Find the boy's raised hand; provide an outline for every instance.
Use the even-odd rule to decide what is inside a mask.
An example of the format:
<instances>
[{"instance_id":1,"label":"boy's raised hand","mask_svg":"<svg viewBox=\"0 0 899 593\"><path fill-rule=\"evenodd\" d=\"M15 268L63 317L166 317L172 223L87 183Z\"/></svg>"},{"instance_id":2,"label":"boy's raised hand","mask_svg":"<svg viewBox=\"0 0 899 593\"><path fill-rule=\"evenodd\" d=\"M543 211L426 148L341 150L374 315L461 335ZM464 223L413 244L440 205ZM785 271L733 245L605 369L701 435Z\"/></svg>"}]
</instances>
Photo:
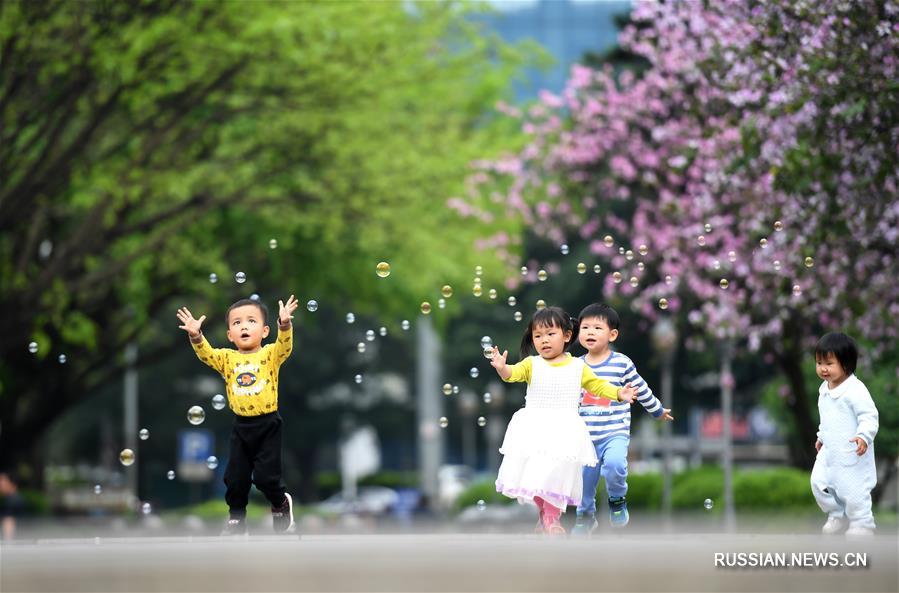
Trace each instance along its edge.
<instances>
[{"instance_id":1,"label":"boy's raised hand","mask_svg":"<svg viewBox=\"0 0 899 593\"><path fill-rule=\"evenodd\" d=\"M285 304L282 300L279 300L279 313L278 320L279 326L284 326L288 324L293 317L293 312L298 308L298 302L293 294L291 295Z\"/></svg>"},{"instance_id":2,"label":"boy's raised hand","mask_svg":"<svg viewBox=\"0 0 899 593\"><path fill-rule=\"evenodd\" d=\"M674 419L672 415L670 414L671 410L669 409L663 409L663 414L658 418L661 420L666 421L673 421Z\"/></svg>"},{"instance_id":3,"label":"boy's raised hand","mask_svg":"<svg viewBox=\"0 0 899 593\"><path fill-rule=\"evenodd\" d=\"M206 318L205 314L198 319L195 319L189 310L185 307L180 307L177 312L177 317L182 324L179 328L187 331L191 338L195 338L199 336L201 332L201 326Z\"/></svg>"}]
</instances>

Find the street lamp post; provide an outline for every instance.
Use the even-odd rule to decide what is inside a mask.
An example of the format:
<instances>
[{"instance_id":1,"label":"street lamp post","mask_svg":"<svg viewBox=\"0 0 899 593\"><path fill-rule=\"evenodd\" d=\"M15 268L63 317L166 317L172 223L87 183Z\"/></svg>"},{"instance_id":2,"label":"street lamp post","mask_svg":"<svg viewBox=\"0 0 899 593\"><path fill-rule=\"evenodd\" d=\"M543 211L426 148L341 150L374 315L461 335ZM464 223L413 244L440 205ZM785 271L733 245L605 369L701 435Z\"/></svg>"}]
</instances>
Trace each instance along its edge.
<instances>
[{"instance_id":1,"label":"street lamp post","mask_svg":"<svg viewBox=\"0 0 899 593\"><path fill-rule=\"evenodd\" d=\"M732 411L734 380L731 369L733 354L733 339L725 339L722 344L722 352L720 376L722 416L722 446L721 461L723 469L724 487L723 491L724 503L724 524L726 532L733 532L735 528L735 515L733 489L733 478Z\"/></svg>"},{"instance_id":2,"label":"street lamp post","mask_svg":"<svg viewBox=\"0 0 899 593\"><path fill-rule=\"evenodd\" d=\"M678 334L675 325L669 318L665 317L658 320L653 328L651 337L654 348L660 354L662 362L661 401L664 409L673 409L673 362L677 346ZM670 422L664 421L662 425L663 443L663 494L662 507L666 519L666 523L670 523L672 508L672 469L671 446L672 427Z\"/></svg>"}]
</instances>

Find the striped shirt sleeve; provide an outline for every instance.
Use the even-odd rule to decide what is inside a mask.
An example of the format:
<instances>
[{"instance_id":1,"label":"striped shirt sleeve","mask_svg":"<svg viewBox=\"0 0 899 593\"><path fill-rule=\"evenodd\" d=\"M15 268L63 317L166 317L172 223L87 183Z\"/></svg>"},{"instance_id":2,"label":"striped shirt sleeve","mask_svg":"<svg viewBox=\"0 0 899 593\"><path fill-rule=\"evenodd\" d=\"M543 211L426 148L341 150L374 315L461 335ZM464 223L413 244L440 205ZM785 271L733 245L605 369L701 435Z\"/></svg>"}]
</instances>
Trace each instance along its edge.
<instances>
[{"instance_id":1,"label":"striped shirt sleeve","mask_svg":"<svg viewBox=\"0 0 899 593\"><path fill-rule=\"evenodd\" d=\"M656 418L660 417L664 411L663 407L659 399L653 393L644 379L638 373L635 366L631 360L627 357L627 367L623 376L623 381L625 385L629 383L637 392L637 400L644 408L649 413Z\"/></svg>"}]
</instances>

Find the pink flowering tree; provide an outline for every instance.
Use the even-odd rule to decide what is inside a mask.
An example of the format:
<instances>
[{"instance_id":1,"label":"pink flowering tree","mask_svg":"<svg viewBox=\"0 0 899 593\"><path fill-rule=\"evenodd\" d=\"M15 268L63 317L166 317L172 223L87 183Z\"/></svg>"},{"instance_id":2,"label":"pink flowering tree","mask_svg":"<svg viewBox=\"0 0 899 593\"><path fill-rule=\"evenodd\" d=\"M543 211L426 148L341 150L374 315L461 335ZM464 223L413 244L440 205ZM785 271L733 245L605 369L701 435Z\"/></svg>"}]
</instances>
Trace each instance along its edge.
<instances>
[{"instance_id":1,"label":"pink flowering tree","mask_svg":"<svg viewBox=\"0 0 899 593\"><path fill-rule=\"evenodd\" d=\"M899 305L896 258L899 241L899 94L897 4L893 2L723 0L719 2L638 3L620 39L623 49L645 58L649 67L640 75L575 66L561 96L543 93L539 102L522 113L511 107L502 107L520 122L530 141L521 151L495 162L479 162L464 207L469 214L497 209L524 222L534 233L561 244L584 240L597 258L605 260L605 292L624 296L648 319L675 314L689 334L688 347L702 348L720 341L733 342L744 355L763 356L780 370L791 388L786 400L799 440L792 449L797 465L811 464L818 416L801 370L810 363L812 345L821 331L844 330L872 344L871 358L885 357L895 346ZM507 240L484 241L512 261Z\"/></svg>"}]
</instances>

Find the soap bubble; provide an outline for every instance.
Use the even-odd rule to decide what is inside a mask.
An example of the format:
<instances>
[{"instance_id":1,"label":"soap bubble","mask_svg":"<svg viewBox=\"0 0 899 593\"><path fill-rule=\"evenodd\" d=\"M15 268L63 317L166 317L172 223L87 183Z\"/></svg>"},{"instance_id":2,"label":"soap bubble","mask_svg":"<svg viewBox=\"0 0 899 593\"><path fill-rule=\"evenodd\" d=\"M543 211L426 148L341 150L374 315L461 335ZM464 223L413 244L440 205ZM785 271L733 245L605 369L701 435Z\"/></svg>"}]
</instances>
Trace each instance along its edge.
<instances>
[{"instance_id":1,"label":"soap bubble","mask_svg":"<svg viewBox=\"0 0 899 593\"><path fill-rule=\"evenodd\" d=\"M484 500L483 499L479 499L476 504L478 511L484 511L486 508L486 504Z\"/></svg>"},{"instance_id":2,"label":"soap bubble","mask_svg":"<svg viewBox=\"0 0 899 593\"><path fill-rule=\"evenodd\" d=\"M479 371L476 367L472 367L469 371L469 374L471 378L477 378L479 375Z\"/></svg>"},{"instance_id":3,"label":"soap bubble","mask_svg":"<svg viewBox=\"0 0 899 593\"><path fill-rule=\"evenodd\" d=\"M586 266L587 265L582 262L581 262L577 264L577 271L580 275L585 273L587 268Z\"/></svg>"},{"instance_id":4,"label":"soap bubble","mask_svg":"<svg viewBox=\"0 0 899 593\"><path fill-rule=\"evenodd\" d=\"M206 464L209 469L213 470L217 468L219 462L216 456L212 455L206 459Z\"/></svg>"},{"instance_id":5,"label":"soap bubble","mask_svg":"<svg viewBox=\"0 0 899 593\"><path fill-rule=\"evenodd\" d=\"M769 241L765 238L761 238L759 242L760 246L764 249L767 248L768 242Z\"/></svg>"},{"instance_id":6,"label":"soap bubble","mask_svg":"<svg viewBox=\"0 0 899 593\"><path fill-rule=\"evenodd\" d=\"M706 244L706 239L704 235L699 235L697 238L697 243L701 246L705 246Z\"/></svg>"},{"instance_id":7,"label":"soap bubble","mask_svg":"<svg viewBox=\"0 0 899 593\"><path fill-rule=\"evenodd\" d=\"M431 306L429 302L425 301L421 303L420 308L422 314L426 315L430 314L431 310Z\"/></svg>"},{"instance_id":8,"label":"soap bubble","mask_svg":"<svg viewBox=\"0 0 899 593\"><path fill-rule=\"evenodd\" d=\"M492 400L492 396L490 392L485 392L483 395L483 400L485 404L490 404Z\"/></svg>"},{"instance_id":9,"label":"soap bubble","mask_svg":"<svg viewBox=\"0 0 899 593\"><path fill-rule=\"evenodd\" d=\"M613 280L616 284L620 283L622 280L622 275L620 272L616 271L617 272L614 272L612 276Z\"/></svg>"},{"instance_id":10,"label":"soap bubble","mask_svg":"<svg viewBox=\"0 0 899 593\"><path fill-rule=\"evenodd\" d=\"M802 292L802 288L799 284L795 284L792 288L792 292L794 296L801 296Z\"/></svg>"},{"instance_id":11,"label":"soap bubble","mask_svg":"<svg viewBox=\"0 0 899 593\"><path fill-rule=\"evenodd\" d=\"M625 256L628 261L632 261L634 258L634 254L632 250L628 250L625 252Z\"/></svg>"},{"instance_id":12,"label":"soap bubble","mask_svg":"<svg viewBox=\"0 0 899 593\"><path fill-rule=\"evenodd\" d=\"M379 277L384 278L388 277L391 272L391 268L389 263L385 262L379 262L376 267L376 273Z\"/></svg>"},{"instance_id":13,"label":"soap bubble","mask_svg":"<svg viewBox=\"0 0 899 593\"><path fill-rule=\"evenodd\" d=\"M443 385L442 390L445 395L451 395L453 390L453 386L449 383L447 383Z\"/></svg>"},{"instance_id":14,"label":"soap bubble","mask_svg":"<svg viewBox=\"0 0 899 593\"><path fill-rule=\"evenodd\" d=\"M152 511L152 507L150 503L146 502L143 502L141 506L141 513L145 515L149 515Z\"/></svg>"},{"instance_id":15,"label":"soap bubble","mask_svg":"<svg viewBox=\"0 0 899 593\"><path fill-rule=\"evenodd\" d=\"M560 250L562 255L568 255L569 253L569 247L567 244L563 244L562 246L561 244Z\"/></svg>"},{"instance_id":16,"label":"soap bubble","mask_svg":"<svg viewBox=\"0 0 899 593\"><path fill-rule=\"evenodd\" d=\"M365 339L370 342L375 340L376 336L374 330L370 329L366 331L365 335Z\"/></svg>"},{"instance_id":17,"label":"soap bubble","mask_svg":"<svg viewBox=\"0 0 899 593\"><path fill-rule=\"evenodd\" d=\"M672 276L668 275L666 275L664 279L666 285L671 285L673 280Z\"/></svg>"},{"instance_id":18,"label":"soap bubble","mask_svg":"<svg viewBox=\"0 0 899 593\"><path fill-rule=\"evenodd\" d=\"M774 230L779 232L783 230L784 226L782 222L778 220L774 222Z\"/></svg>"},{"instance_id":19,"label":"soap bubble","mask_svg":"<svg viewBox=\"0 0 899 593\"><path fill-rule=\"evenodd\" d=\"M444 298L439 298L437 302L438 308L443 309L445 309L446 305L446 302Z\"/></svg>"},{"instance_id":20,"label":"soap bubble","mask_svg":"<svg viewBox=\"0 0 899 593\"><path fill-rule=\"evenodd\" d=\"M350 312L346 314L346 323L349 324L353 324L355 321L355 317L354 313Z\"/></svg>"},{"instance_id":21,"label":"soap bubble","mask_svg":"<svg viewBox=\"0 0 899 593\"><path fill-rule=\"evenodd\" d=\"M517 321L521 321L523 317L522 313L519 311L515 311L513 315L514 320Z\"/></svg>"},{"instance_id":22,"label":"soap bubble","mask_svg":"<svg viewBox=\"0 0 899 593\"><path fill-rule=\"evenodd\" d=\"M140 440L145 441L149 439L150 435L149 430L145 428L139 430L139 438Z\"/></svg>"},{"instance_id":23,"label":"soap bubble","mask_svg":"<svg viewBox=\"0 0 899 593\"><path fill-rule=\"evenodd\" d=\"M478 265L475 268L475 272L476 276L480 276L483 274L483 270L482 266Z\"/></svg>"},{"instance_id":24,"label":"soap bubble","mask_svg":"<svg viewBox=\"0 0 899 593\"><path fill-rule=\"evenodd\" d=\"M512 296L508 297L507 302L510 307L514 307L517 303L517 300L515 296Z\"/></svg>"},{"instance_id":25,"label":"soap bubble","mask_svg":"<svg viewBox=\"0 0 899 593\"><path fill-rule=\"evenodd\" d=\"M401 324L401 328L405 331L409 330L411 326L410 322L407 320L402 320Z\"/></svg>"},{"instance_id":26,"label":"soap bubble","mask_svg":"<svg viewBox=\"0 0 899 593\"><path fill-rule=\"evenodd\" d=\"M667 299L665 298L660 298L658 304L660 309L665 310L668 308L669 304Z\"/></svg>"},{"instance_id":27,"label":"soap bubble","mask_svg":"<svg viewBox=\"0 0 899 593\"><path fill-rule=\"evenodd\" d=\"M719 280L719 285L721 289L726 290L729 286L729 281L725 278L723 278Z\"/></svg>"},{"instance_id":28,"label":"soap bubble","mask_svg":"<svg viewBox=\"0 0 899 593\"><path fill-rule=\"evenodd\" d=\"M492 346L493 342L491 337L487 335L481 337L480 343L482 347Z\"/></svg>"},{"instance_id":29,"label":"soap bubble","mask_svg":"<svg viewBox=\"0 0 899 593\"><path fill-rule=\"evenodd\" d=\"M711 224L707 223L704 225L704 229L705 233L711 233L712 229L712 228Z\"/></svg>"},{"instance_id":30,"label":"soap bubble","mask_svg":"<svg viewBox=\"0 0 899 593\"><path fill-rule=\"evenodd\" d=\"M727 255L730 262L735 262L737 258L735 251L729 251Z\"/></svg>"},{"instance_id":31,"label":"soap bubble","mask_svg":"<svg viewBox=\"0 0 899 593\"><path fill-rule=\"evenodd\" d=\"M67 358L65 354L61 354L58 356L58 360L59 364L64 364L67 362Z\"/></svg>"},{"instance_id":32,"label":"soap bubble","mask_svg":"<svg viewBox=\"0 0 899 593\"><path fill-rule=\"evenodd\" d=\"M714 504L712 500L713 499L708 498L704 500L703 505L706 510L710 510L713 508Z\"/></svg>"},{"instance_id":33,"label":"soap bubble","mask_svg":"<svg viewBox=\"0 0 899 593\"><path fill-rule=\"evenodd\" d=\"M593 270L595 274L599 274L601 271L601 267L599 264L595 264L593 268Z\"/></svg>"},{"instance_id":34,"label":"soap bubble","mask_svg":"<svg viewBox=\"0 0 899 593\"><path fill-rule=\"evenodd\" d=\"M29 352L33 354L38 352L38 344L33 341L28 344L28 348Z\"/></svg>"},{"instance_id":35,"label":"soap bubble","mask_svg":"<svg viewBox=\"0 0 899 593\"><path fill-rule=\"evenodd\" d=\"M356 374L354 378L355 383L360 384L361 384L363 380L363 376L360 374Z\"/></svg>"},{"instance_id":36,"label":"soap bubble","mask_svg":"<svg viewBox=\"0 0 899 593\"><path fill-rule=\"evenodd\" d=\"M605 246L611 248L614 244L614 240L612 236L610 235L606 235L603 240Z\"/></svg>"},{"instance_id":37,"label":"soap bubble","mask_svg":"<svg viewBox=\"0 0 899 593\"><path fill-rule=\"evenodd\" d=\"M775 271L780 271L781 267L781 262L778 260L774 260L773 263L773 267Z\"/></svg>"},{"instance_id":38,"label":"soap bubble","mask_svg":"<svg viewBox=\"0 0 899 593\"><path fill-rule=\"evenodd\" d=\"M379 335L383 337L387 336L388 332L387 328L383 326L379 328Z\"/></svg>"},{"instance_id":39,"label":"soap bubble","mask_svg":"<svg viewBox=\"0 0 899 593\"><path fill-rule=\"evenodd\" d=\"M132 465L135 460L135 456L133 450L127 448L122 450L119 454L119 460L122 465L127 467Z\"/></svg>"},{"instance_id":40,"label":"soap bubble","mask_svg":"<svg viewBox=\"0 0 899 593\"><path fill-rule=\"evenodd\" d=\"M176 476L176 474L174 470L168 470L166 476L169 481L174 480Z\"/></svg>"},{"instance_id":41,"label":"soap bubble","mask_svg":"<svg viewBox=\"0 0 899 593\"><path fill-rule=\"evenodd\" d=\"M252 293L249 298L254 301L259 301L261 296L256 293Z\"/></svg>"},{"instance_id":42,"label":"soap bubble","mask_svg":"<svg viewBox=\"0 0 899 593\"><path fill-rule=\"evenodd\" d=\"M496 289L491 289L488 291L488 295L491 300L495 300L497 297L497 293Z\"/></svg>"},{"instance_id":43,"label":"soap bubble","mask_svg":"<svg viewBox=\"0 0 899 593\"><path fill-rule=\"evenodd\" d=\"M94 494L98 495L102 493L102 487L100 484L96 484L93 489L94 493Z\"/></svg>"},{"instance_id":44,"label":"soap bubble","mask_svg":"<svg viewBox=\"0 0 899 593\"><path fill-rule=\"evenodd\" d=\"M366 350L366 344L363 342L359 342L357 345L357 351L360 353L364 353Z\"/></svg>"},{"instance_id":45,"label":"soap bubble","mask_svg":"<svg viewBox=\"0 0 899 593\"><path fill-rule=\"evenodd\" d=\"M217 283L218 279L217 274L213 273L210 273L209 278L209 282L215 284L213 283Z\"/></svg>"},{"instance_id":46,"label":"soap bubble","mask_svg":"<svg viewBox=\"0 0 899 593\"><path fill-rule=\"evenodd\" d=\"M218 410L222 410L226 405L226 398L221 394L216 394L212 399L211 406L212 404L213 409Z\"/></svg>"},{"instance_id":47,"label":"soap bubble","mask_svg":"<svg viewBox=\"0 0 899 593\"><path fill-rule=\"evenodd\" d=\"M494 355L494 348L491 346L486 346L484 347L483 348L483 353L484 357L488 359L492 359Z\"/></svg>"},{"instance_id":48,"label":"soap bubble","mask_svg":"<svg viewBox=\"0 0 899 593\"><path fill-rule=\"evenodd\" d=\"M452 393L455 394L459 394L459 388L457 385L453 385L452 388Z\"/></svg>"},{"instance_id":49,"label":"soap bubble","mask_svg":"<svg viewBox=\"0 0 899 593\"><path fill-rule=\"evenodd\" d=\"M473 286L472 292L475 297L480 297L482 294L482 289L481 285L478 284Z\"/></svg>"},{"instance_id":50,"label":"soap bubble","mask_svg":"<svg viewBox=\"0 0 899 593\"><path fill-rule=\"evenodd\" d=\"M546 305L546 303L543 299L539 299L536 303L536 308L537 310L541 310L545 309Z\"/></svg>"},{"instance_id":51,"label":"soap bubble","mask_svg":"<svg viewBox=\"0 0 899 593\"><path fill-rule=\"evenodd\" d=\"M631 286L633 287L637 287L639 283L639 279L635 276L632 276L629 281Z\"/></svg>"},{"instance_id":52,"label":"soap bubble","mask_svg":"<svg viewBox=\"0 0 899 593\"><path fill-rule=\"evenodd\" d=\"M642 257L648 254L648 246L644 244L642 244L638 247L638 251Z\"/></svg>"},{"instance_id":53,"label":"soap bubble","mask_svg":"<svg viewBox=\"0 0 899 593\"><path fill-rule=\"evenodd\" d=\"M237 272L235 275L235 280L238 284L242 284L246 282L246 274L243 272Z\"/></svg>"},{"instance_id":54,"label":"soap bubble","mask_svg":"<svg viewBox=\"0 0 899 593\"><path fill-rule=\"evenodd\" d=\"M195 405L190 407L187 413L187 418L190 424L195 425L199 425L203 423L205 419L205 412L202 407Z\"/></svg>"},{"instance_id":55,"label":"soap bubble","mask_svg":"<svg viewBox=\"0 0 899 593\"><path fill-rule=\"evenodd\" d=\"M317 311L318 307L318 304L316 300L312 299L307 302L306 307L309 312L313 312Z\"/></svg>"},{"instance_id":56,"label":"soap bubble","mask_svg":"<svg viewBox=\"0 0 899 593\"><path fill-rule=\"evenodd\" d=\"M528 269L525 265L520 268L520 272L522 276L526 276L528 273Z\"/></svg>"},{"instance_id":57,"label":"soap bubble","mask_svg":"<svg viewBox=\"0 0 899 593\"><path fill-rule=\"evenodd\" d=\"M483 416L479 416L477 420L478 427L482 427L486 426L487 422L486 418Z\"/></svg>"},{"instance_id":58,"label":"soap bubble","mask_svg":"<svg viewBox=\"0 0 899 593\"><path fill-rule=\"evenodd\" d=\"M269 245L270 249L275 250L278 246L278 244L277 239L272 238L271 240L270 238Z\"/></svg>"},{"instance_id":59,"label":"soap bubble","mask_svg":"<svg viewBox=\"0 0 899 593\"><path fill-rule=\"evenodd\" d=\"M814 260L811 256L807 256L804 260L804 266L808 268L812 268L814 265Z\"/></svg>"},{"instance_id":60,"label":"soap bubble","mask_svg":"<svg viewBox=\"0 0 899 593\"><path fill-rule=\"evenodd\" d=\"M451 286L449 285L444 285L441 290L441 294L442 294L444 298L451 298L453 294L453 290Z\"/></svg>"},{"instance_id":61,"label":"soap bubble","mask_svg":"<svg viewBox=\"0 0 899 593\"><path fill-rule=\"evenodd\" d=\"M547 272L542 269L538 271L537 276L538 280L542 282L546 280L548 276Z\"/></svg>"},{"instance_id":62,"label":"soap bubble","mask_svg":"<svg viewBox=\"0 0 899 593\"><path fill-rule=\"evenodd\" d=\"M643 261L637 263L637 268L639 271L643 271L645 269L645 265Z\"/></svg>"},{"instance_id":63,"label":"soap bubble","mask_svg":"<svg viewBox=\"0 0 899 593\"><path fill-rule=\"evenodd\" d=\"M446 428L449 424L448 420L445 416L441 416L438 422L440 427L442 428Z\"/></svg>"}]
</instances>

